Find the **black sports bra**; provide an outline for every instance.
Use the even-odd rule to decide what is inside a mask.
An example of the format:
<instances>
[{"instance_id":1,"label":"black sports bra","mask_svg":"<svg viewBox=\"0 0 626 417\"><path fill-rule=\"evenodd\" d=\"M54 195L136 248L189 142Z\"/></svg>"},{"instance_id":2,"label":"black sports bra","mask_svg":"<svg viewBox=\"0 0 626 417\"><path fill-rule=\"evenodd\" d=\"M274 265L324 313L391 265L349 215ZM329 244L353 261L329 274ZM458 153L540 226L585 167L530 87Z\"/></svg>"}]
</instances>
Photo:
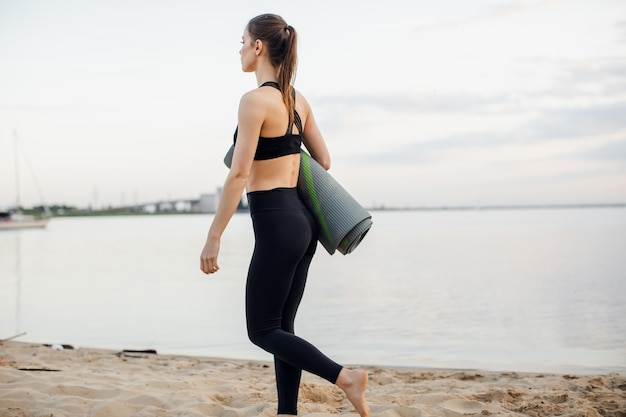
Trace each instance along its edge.
<instances>
[{"instance_id":1,"label":"black sports bra","mask_svg":"<svg viewBox=\"0 0 626 417\"><path fill-rule=\"evenodd\" d=\"M259 139L255 155L253 160L268 160L292 154L299 154L302 142L302 124L298 113L294 110L294 123L298 131L297 135L292 133L293 128L293 124L289 125L284 136L270 138L266 137L259 137ZM270 81L262 84L260 87L269 86L279 89L278 83ZM234 143L236 143L238 131L238 127L234 134ZM295 90L293 90L294 102L295 104Z\"/></svg>"}]
</instances>

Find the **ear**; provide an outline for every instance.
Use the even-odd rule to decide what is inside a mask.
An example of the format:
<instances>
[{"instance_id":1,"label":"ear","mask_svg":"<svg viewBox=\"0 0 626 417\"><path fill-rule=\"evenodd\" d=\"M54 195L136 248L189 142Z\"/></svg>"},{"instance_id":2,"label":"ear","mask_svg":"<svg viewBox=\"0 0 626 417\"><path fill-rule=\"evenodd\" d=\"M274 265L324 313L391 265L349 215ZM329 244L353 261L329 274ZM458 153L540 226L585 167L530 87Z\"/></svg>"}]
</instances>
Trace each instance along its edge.
<instances>
[{"instance_id":1,"label":"ear","mask_svg":"<svg viewBox=\"0 0 626 417\"><path fill-rule=\"evenodd\" d=\"M261 54L261 52L263 49L263 43L260 39L256 39L258 40L255 40L255 52L257 56Z\"/></svg>"}]
</instances>

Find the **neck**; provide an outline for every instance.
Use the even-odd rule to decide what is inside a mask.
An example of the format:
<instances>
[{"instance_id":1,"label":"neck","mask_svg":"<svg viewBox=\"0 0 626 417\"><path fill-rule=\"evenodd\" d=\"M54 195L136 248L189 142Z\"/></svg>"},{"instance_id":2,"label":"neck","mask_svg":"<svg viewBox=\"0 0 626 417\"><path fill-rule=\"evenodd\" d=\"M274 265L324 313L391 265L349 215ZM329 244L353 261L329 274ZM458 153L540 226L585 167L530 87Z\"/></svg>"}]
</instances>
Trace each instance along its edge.
<instances>
[{"instance_id":1,"label":"neck","mask_svg":"<svg viewBox=\"0 0 626 417\"><path fill-rule=\"evenodd\" d=\"M259 86L266 82L270 81L277 82L278 78L278 70L272 66L268 64L264 65L260 65L255 72L258 87Z\"/></svg>"}]
</instances>

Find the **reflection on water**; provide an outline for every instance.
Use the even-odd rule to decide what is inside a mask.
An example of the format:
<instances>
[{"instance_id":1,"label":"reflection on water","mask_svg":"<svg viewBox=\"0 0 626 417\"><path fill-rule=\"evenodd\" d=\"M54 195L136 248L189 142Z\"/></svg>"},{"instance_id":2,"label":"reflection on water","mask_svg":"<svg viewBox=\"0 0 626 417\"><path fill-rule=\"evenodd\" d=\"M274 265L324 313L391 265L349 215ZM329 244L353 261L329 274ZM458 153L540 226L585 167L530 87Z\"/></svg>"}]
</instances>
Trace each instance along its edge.
<instances>
[{"instance_id":1,"label":"reflection on water","mask_svg":"<svg viewBox=\"0 0 626 417\"><path fill-rule=\"evenodd\" d=\"M298 315L297 331L340 362L385 365L577 372L626 370L626 308L621 297L626 291L626 258L621 255L626 244L626 209L588 210L475 211L461 212L374 212L374 226L362 244L353 254L328 256L321 246L311 268L307 291ZM25 331L29 333L19 340L117 348L155 348L162 352L258 359L269 358L247 340L243 311L245 278L254 240L248 215L235 215L222 240L220 273L207 278L199 270L199 255L211 216L171 216L54 219L47 230L0 233L0 339Z\"/></svg>"},{"instance_id":2,"label":"reflection on water","mask_svg":"<svg viewBox=\"0 0 626 417\"><path fill-rule=\"evenodd\" d=\"M14 231L8 235L6 242L8 244L2 246L2 256L0 259L5 268L0 269L3 273L3 277L0 280L3 295L0 299L6 308L1 310L6 321L7 326L7 330L10 330L10 323L14 323L14 329L12 334L0 334L0 340L10 340L25 335L25 333L22 329L22 279L21 256L21 235L20 231ZM11 299L12 295L15 298Z\"/></svg>"},{"instance_id":3,"label":"reflection on water","mask_svg":"<svg viewBox=\"0 0 626 417\"><path fill-rule=\"evenodd\" d=\"M16 291L15 314L15 335L19 335L21 331L21 290L22 284L21 261L21 244L20 240L21 234L20 232L15 233L15 252L16 254L15 259Z\"/></svg>"},{"instance_id":4,"label":"reflection on water","mask_svg":"<svg viewBox=\"0 0 626 417\"><path fill-rule=\"evenodd\" d=\"M21 233L15 230L8 239L9 245L1 247L4 254L2 261L10 268L13 267L13 270L9 269L3 272L7 275L1 280L4 295L3 300L6 306L13 306L14 310L10 316L14 318L13 322L15 327L12 335L8 335L0 334L0 339L13 338L23 333L21 329L21 302L22 282L21 259ZM13 295L15 298L12 300L8 299ZM10 262L12 256L14 259ZM13 238L13 242L9 241Z\"/></svg>"}]
</instances>

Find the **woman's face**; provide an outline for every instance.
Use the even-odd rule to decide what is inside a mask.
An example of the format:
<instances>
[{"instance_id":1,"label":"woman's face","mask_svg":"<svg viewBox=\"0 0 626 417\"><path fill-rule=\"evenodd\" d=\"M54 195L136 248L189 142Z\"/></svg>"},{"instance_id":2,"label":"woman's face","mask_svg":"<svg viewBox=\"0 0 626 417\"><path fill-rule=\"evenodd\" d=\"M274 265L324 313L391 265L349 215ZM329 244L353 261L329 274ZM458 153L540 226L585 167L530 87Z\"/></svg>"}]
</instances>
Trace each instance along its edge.
<instances>
[{"instance_id":1,"label":"woman's face","mask_svg":"<svg viewBox=\"0 0 626 417\"><path fill-rule=\"evenodd\" d=\"M251 72L255 71L256 54L255 53L255 44L252 40L250 35L246 29L242 37L242 46L240 51L242 68L243 72Z\"/></svg>"}]
</instances>

